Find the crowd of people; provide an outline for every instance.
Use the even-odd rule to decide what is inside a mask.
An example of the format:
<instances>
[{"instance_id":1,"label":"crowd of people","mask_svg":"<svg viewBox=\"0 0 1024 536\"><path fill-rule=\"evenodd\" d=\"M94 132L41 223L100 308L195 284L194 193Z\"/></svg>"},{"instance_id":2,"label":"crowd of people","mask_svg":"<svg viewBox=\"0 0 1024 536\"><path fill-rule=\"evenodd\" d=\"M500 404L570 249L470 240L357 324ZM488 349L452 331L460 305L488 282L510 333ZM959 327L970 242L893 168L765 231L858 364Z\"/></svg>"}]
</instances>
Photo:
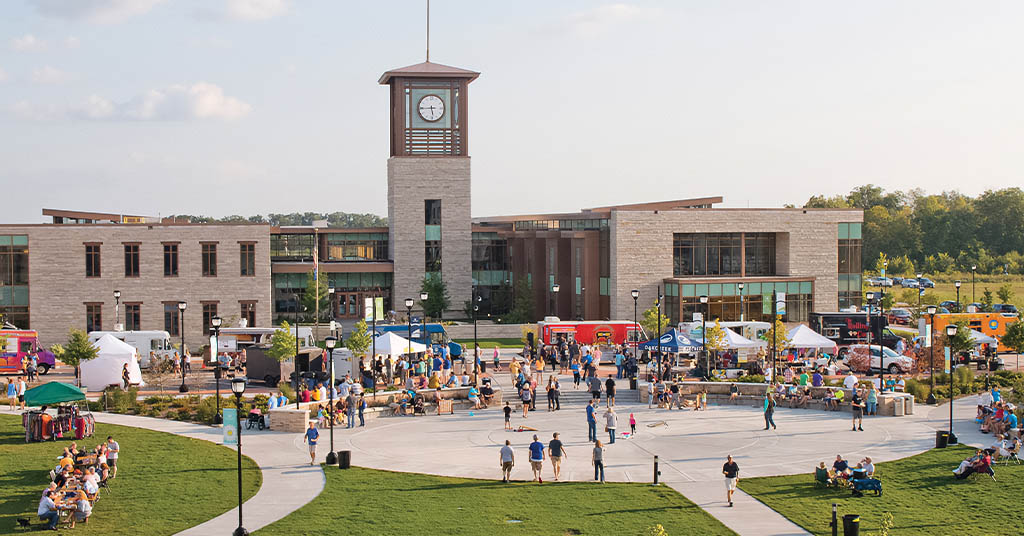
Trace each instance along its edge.
<instances>
[{"instance_id":1,"label":"crowd of people","mask_svg":"<svg viewBox=\"0 0 1024 536\"><path fill-rule=\"evenodd\" d=\"M69 528L74 528L77 522L87 523L92 513L94 504L99 498L100 487L106 487L108 480L116 477L120 446L110 435L105 442L88 451L80 450L76 442L71 442L57 458L58 462L50 473L52 480L43 492L38 505L37 514L49 530L57 530L58 523L62 518L67 520Z\"/></svg>"}]
</instances>

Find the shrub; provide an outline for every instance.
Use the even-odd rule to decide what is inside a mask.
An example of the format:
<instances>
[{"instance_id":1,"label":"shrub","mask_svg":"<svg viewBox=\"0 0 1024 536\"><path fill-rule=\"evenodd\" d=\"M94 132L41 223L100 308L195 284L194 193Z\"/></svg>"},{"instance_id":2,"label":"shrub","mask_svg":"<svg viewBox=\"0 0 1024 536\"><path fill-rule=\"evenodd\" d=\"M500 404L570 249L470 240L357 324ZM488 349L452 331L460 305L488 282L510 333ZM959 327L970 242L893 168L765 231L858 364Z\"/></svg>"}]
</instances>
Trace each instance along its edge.
<instances>
[{"instance_id":1,"label":"shrub","mask_svg":"<svg viewBox=\"0 0 1024 536\"><path fill-rule=\"evenodd\" d=\"M204 423L212 423L214 418L217 413L217 402L216 397L208 397L199 402L195 407L195 418L197 422Z\"/></svg>"},{"instance_id":2,"label":"shrub","mask_svg":"<svg viewBox=\"0 0 1024 536\"><path fill-rule=\"evenodd\" d=\"M285 381L281 381L277 386L281 393L291 402L295 402L295 393L289 384Z\"/></svg>"},{"instance_id":3,"label":"shrub","mask_svg":"<svg viewBox=\"0 0 1024 536\"><path fill-rule=\"evenodd\" d=\"M913 379L906 380L905 392L909 393L913 395L916 403L924 403L927 399L930 392L930 385L926 382Z\"/></svg>"},{"instance_id":4,"label":"shrub","mask_svg":"<svg viewBox=\"0 0 1024 536\"><path fill-rule=\"evenodd\" d=\"M765 383L765 379L764 375L750 374L752 375L745 375L734 379L730 379L730 381L741 383Z\"/></svg>"}]
</instances>

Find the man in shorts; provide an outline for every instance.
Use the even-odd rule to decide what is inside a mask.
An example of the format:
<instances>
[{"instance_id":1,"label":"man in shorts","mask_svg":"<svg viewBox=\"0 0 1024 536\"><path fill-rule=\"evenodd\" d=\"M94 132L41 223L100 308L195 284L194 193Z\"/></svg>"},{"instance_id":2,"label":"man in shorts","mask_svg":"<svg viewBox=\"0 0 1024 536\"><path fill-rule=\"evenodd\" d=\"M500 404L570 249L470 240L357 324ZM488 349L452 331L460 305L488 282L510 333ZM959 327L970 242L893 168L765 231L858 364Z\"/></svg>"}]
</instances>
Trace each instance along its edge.
<instances>
[{"instance_id":1,"label":"man in shorts","mask_svg":"<svg viewBox=\"0 0 1024 536\"><path fill-rule=\"evenodd\" d=\"M529 446L531 467L534 474L534 478L533 480L539 483L543 483L541 472L544 459L544 445L539 441L538 437L535 433L533 436L533 441Z\"/></svg>"},{"instance_id":2,"label":"man in shorts","mask_svg":"<svg viewBox=\"0 0 1024 536\"><path fill-rule=\"evenodd\" d=\"M113 440L112 436L108 436L106 445L107 447L107 454L106 452L107 463L110 469L110 478L115 478L117 473L117 462L119 455L119 444Z\"/></svg>"},{"instance_id":3,"label":"man in shorts","mask_svg":"<svg viewBox=\"0 0 1024 536\"><path fill-rule=\"evenodd\" d=\"M562 458L567 456L562 443L559 439L559 433L555 432L553 435L553 439L549 442L548 449L548 453L553 467L554 475L554 481L559 481L560 473L560 467Z\"/></svg>"},{"instance_id":4,"label":"man in shorts","mask_svg":"<svg viewBox=\"0 0 1024 536\"><path fill-rule=\"evenodd\" d=\"M309 426L305 433L304 440L308 445L311 460L310 465L315 465L316 449L317 441L319 436L319 432L316 428L316 420L310 420L308 426Z\"/></svg>"},{"instance_id":5,"label":"man in shorts","mask_svg":"<svg viewBox=\"0 0 1024 536\"><path fill-rule=\"evenodd\" d=\"M512 408L510 407L509 402L506 401L503 411L504 411L504 421L505 425L504 430L512 430L512 427L510 423L510 417L512 412Z\"/></svg>"},{"instance_id":6,"label":"man in shorts","mask_svg":"<svg viewBox=\"0 0 1024 536\"><path fill-rule=\"evenodd\" d=\"M860 389L855 389L852 394L851 403L851 407L853 427L852 431L863 431L862 424L863 412L864 404Z\"/></svg>"},{"instance_id":7,"label":"man in shorts","mask_svg":"<svg viewBox=\"0 0 1024 536\"><path fill-rule=\"evenodd\" d=\"M723 473L725 477L727 492L727 499L729 507L733 506L732 496L738 484L738 475L739 469L737 464L733 460L732 455L727 455L727 461L723 466Z\"/></svg>"},{"instance_id":8,"label":"man in shorts","mask_svg":"<svg viewBox=\"0 0 1024 536\"><path fill-rule=\"evenodd\" d=\"M500 464L503 474L503 482L508 483L510 480L511 471L514 466L514 452L510 445L510 441L506 440L505 444L500 451Z\"/></svg>"},{"instance_id":9,"label":"man in shorts","mask_svg":"<svg viewBox=\"0 0 1024 536\"><path fill-rule=\"evenodd\" d=\"M25 398L25 394L27 387L24 377L19 376L17 382L17 398L20 405L20 409L25 411L26 407Z\"/></svg>"}]
</instances>

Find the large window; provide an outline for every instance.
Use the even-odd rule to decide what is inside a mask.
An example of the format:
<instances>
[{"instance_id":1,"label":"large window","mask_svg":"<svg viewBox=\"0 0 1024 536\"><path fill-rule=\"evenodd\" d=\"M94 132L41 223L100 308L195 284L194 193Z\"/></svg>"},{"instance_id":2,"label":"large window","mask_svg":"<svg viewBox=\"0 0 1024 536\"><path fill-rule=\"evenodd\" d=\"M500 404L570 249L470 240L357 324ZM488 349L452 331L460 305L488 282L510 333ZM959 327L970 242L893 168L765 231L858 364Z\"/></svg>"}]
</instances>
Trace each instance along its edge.
<instances>
[{"instance_id":1,"label":"large window","mask_svg":"<svg viewBox=\"0 0 1024 536\"><path fill-rule=\"evenodd\" d=\"M212 319L217 316L217 303L202 303L202 331L204 335L208 335L211 333Z\"/></svg>"},{"instance_id":2,"label":"large window","mask_svg":"<svg viewBox=\"0 0 1024 536\"><path fill-rule=\"evenodd\" d=\"M101 246L98 244L85 244L85 271L86 277L101 277Z\"/></svg>"},{"instance_id":3,"label":"large window","mask_svg":"<svg viewBox=\"0 0 1024 536\"><path fill-rule=\"evenodd\" d=\"M329 233L327 236L328 260L335 261L384 261L388 259L388 233Z\"/></svg>"},{"instance_id":4,"label":"large window","mask_svg":"<svg viewBox=\"0 0 1024 536\"><path fill-rule=\"evenodd\" d=\"M429 273L434 272L441 272L442 267L441 245L440 241L427 241L425 244L425 272Z\"/></svg>"},{"instance_id":5,"label":"large window","mask_svg":"<svg viewBox=\"0 0 1024 536\"><path fill-rule=\"evenodd\" d=\"M102 304L96 303L92 303L90 304L86 304L86 331L89 332L102 330Z\"/></svg>"},{"instance_id":6,"label":"large window","mask_svg":"<svg viewBox=\"0 0 1024 536\"><path fill-rule=\"evenodd\" d=\"M28 237L24 235L0 235L0 315L4 316L4 321L23 329L29 329L29 254Z\"/></svg>"},{"instance_id":7,"label":"large window","mask_svg":"<svg viewBox=\"0 0 1024 536\"><path fill-rule=\"evenodd\" d=\"M428 274L442 272L441 226L441 200L435 199L427 199L425 202L425 272Z\"/></svg>"},{"instance_id":8,"label":"large window","mask_svg":"<svg viewBox=\"0 0 1024 536\"><path fill-rule=\"evenodd\" d=\"M705 313L709 322L717 318L723 321L738 321L742 310L744 321L771 321L771 296L777 292L786 293L786 314L783 319L787 322L805 322L813 304L813 283L809 281L781 281L777 282L746 282L741 297L738 285L734 283L688 284L679 284L679 321L691 321L694 312ZM666 285L666 303L676 303L668 298L676 292L671 283ZM708 296L708 304L702 304L698 301L701 295ZM673 311L666 311L666 315L673 318Z\"/></svg>"},{"instance_id":9,"label":"large window","mask_svg":"<svg viewBox=\"0 0 1024 536\"><path fill-rule=\"evenodd\" d=\"M164 277L174 277L178 276L178 244L174 243L165 243L163 246Z\"/></svg>"},{"instance_id":10,"label":"large window","mask_svg":"<svg viewBox=\"0 0 1024 536\"><path fill-rule=\"evenodd\" d=\"M176 302L168 302L163 304L164 316L164 330L168 332L171 336L176 336L180 335L180 313Z\"/></svg>"},{"instance_id":11,"label":"large window","mask_svg":"<svg viewBox=\"0 0 1024 536\"><path fill-rule=\"evenodd\" d=\"M139 277L140 273L140 248L139 244L124 244L124 257L125 277Z\"/></svg>"},{"instance_id":12,"label":"large window","mask_svg":"<svg viewBox=\"0 0 1024 536\"><path fill-rule=\"evenodd\" d=\"M270 240L271 256L271 261L312 261L314 248L314 236L311 232L307 234L278 234L272 235Z\"/></svg>"},{"instance_id":13,"label":"large window","mask_svg":"<svg viewBox=\"0 0 1024 536\"><path fill-rule=\"evenodd\" d=\"M255 327L256 325L255 302L250 302L244 301L240 303L240 318L246 322L246 326L251 327Z\"/></svg>"},{"instance_id":14,"label":"large window","mask_svg":"<svg viewBox=\"0 0 1024 536\"><path fill-rule=\"evenodd\" d=\"M425 225L441 225L441 200L437 199L427 199L425 202Z\"/></svg>"},{"instance_id":15,"label":"large window","mask_svg":"<svg viewBox=\"0 0 1024 536\"><path fill-rule=\"evenodd\" d=\"M242 243L240 246L240 276L246 277L249 276L255 276L255 243Z\"/></svg>"},{"instance_id":16,"label":"large window","mask_svg":"<svg viewBox=\"0 0 1024 536\"><path fill-rule=\"evenodd\" d=\"M862 283L862 223L838 223L838 243L837 247L838 257L838 301L840 309L854 306L861 306L863 302Z\"/></svg>"},{"instance_id":17,"label":"large window","mask_svg":"<svg viewBox=\"0 0 1024 536\"><path fill-rule=\"evenodd\" d=\"M472 237L472 275L474 284L481 286L503 286L510 280L510 261L507 240L499 237L497 233L491 232L473 232Z\"/></svg>"},{"instance_id":18,"label":"large window","mask_svg":"<svg viewBox=\"0 0 1024 536\"><path fill-rule=\"evenodd\" d=\"M217 275L217 243L203 243L201 246L202 268L202 275L213 277Z\"/></svg>"},{"instance_id":19,"label":"large window","mask_svg":"<svg viewBox=\"0 0 1024 536\"><path fill-rule=\"evenodd\" d=\"M744 237L745 272L745 276L769 276L776 275L776 233L746 233Z\"/></svg>"},{"instance_id":20,"label":"large window","mask_svg":"<svg viewBox=\"0 0 1024 536\"><path fill-rule=\"evenodd\" d=\"M124 305L125 309L125 329L129 331L134 331L141 330L141 304L135 303L127 303Z\"/></svg>"},{"instance_id":21,"label":"large window","mask_svg":"<svg viewBox=\"0 0 1024 536\"><path fill-rule=\"evenodd\" d=\"M702 276L740 275L742 262L741 253L741 233L676 233L674 237L673 251L674 259L674 273L675 277Z\"/></svg>"}]
</instances>

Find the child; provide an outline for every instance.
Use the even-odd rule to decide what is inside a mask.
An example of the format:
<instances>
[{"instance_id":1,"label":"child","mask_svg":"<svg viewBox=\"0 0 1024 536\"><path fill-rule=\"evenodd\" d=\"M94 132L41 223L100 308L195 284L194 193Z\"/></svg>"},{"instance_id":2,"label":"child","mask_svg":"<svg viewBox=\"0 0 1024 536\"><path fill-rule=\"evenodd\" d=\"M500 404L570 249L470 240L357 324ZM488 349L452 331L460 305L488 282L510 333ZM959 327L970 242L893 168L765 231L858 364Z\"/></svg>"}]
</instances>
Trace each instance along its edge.
<instances>
[{"instance_id":1,"label":"child","mask_svg":"<svg viewBox=\"0 0 1024 536\"><path fill-rule=\"evenodd\" d=\"M496 372L500 371L499 352L499 345L496 344L494 348L493 359L493 363L495 371Z\"/></svg>"},{"instance_id":2,"label":"child","mask_svg":"<svg viewBox=\"0 0 1024 536\"><path fill-rule=\"evenodd\" d=\"M507 401L503 409L504 413L504 430L512 430L510 422L510 417L512 412L512 408L510 406Z\"/></svg>"},{"instance_id":3,"label":"child","mask_svg":"<svg viewBox=\"0 0 1024 536\"><path fill-rule=\"evenodd\" d=\"M633 413L630 413L629 420L629 422L631 430L631 436L636 434L636 421Z\"/></svg>"}]
</instances>

